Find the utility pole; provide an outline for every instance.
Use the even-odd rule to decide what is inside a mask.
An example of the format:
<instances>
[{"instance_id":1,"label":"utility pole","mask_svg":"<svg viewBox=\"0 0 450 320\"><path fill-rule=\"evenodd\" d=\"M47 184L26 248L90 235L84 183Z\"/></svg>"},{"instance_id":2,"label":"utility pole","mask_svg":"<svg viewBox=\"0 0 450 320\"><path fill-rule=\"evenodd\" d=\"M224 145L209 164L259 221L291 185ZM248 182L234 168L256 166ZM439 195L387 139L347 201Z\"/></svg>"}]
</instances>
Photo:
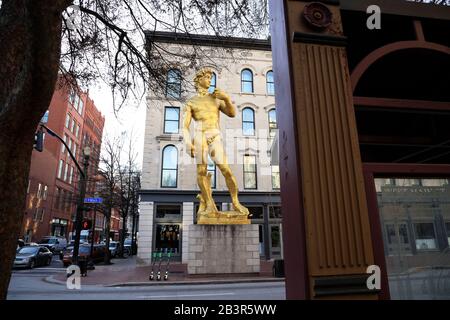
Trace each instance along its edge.
<instances>
[{"instance_id":1,"label":"utility pole","mask_svg":"<svg viewBox=\"0 0 450 320\"><path fill-rule=\"evenodd\" d=\"M88 171L90 152L90 148L86 146L83 150L84 161L83 162L83 175L81 175L80 184L80 193L77 205L76 220L76 233L74 246L72 259L72 263L77 266L78 260L80 237L82 225L83 212L85 208L84 201L86 190L87 175Z\"/></svg>"},{"instance_id":2,"label":"utility pole","mask_svg":"<svg viewBox=\"0 0 450 320\"><path fill-rule=\"evenodd\" d=\"M92 230L91 245L90 255L91 259L93 258L93 254L94 240L95 236L96 220L96 208L97 204L94 204L94 214Z\"/></svg>"}]
</instances>

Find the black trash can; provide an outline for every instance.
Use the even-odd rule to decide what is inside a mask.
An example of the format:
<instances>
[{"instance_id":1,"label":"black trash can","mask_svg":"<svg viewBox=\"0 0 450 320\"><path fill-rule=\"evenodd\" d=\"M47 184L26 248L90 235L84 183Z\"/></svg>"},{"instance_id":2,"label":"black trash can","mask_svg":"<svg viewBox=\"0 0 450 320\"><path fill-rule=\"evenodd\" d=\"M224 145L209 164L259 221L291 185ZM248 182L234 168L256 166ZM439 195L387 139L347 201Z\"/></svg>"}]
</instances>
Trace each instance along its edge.
<instances>
[{"instance_id":1,"label":"black trash can","mask_svg":"<svg viewBox=\"0 0 450 320\"><path fill-rule=\"evenodd\" d=\"M81 256L78 260L78 265L80 269L80 272L81 276L87 276L87 274L88 262L86 258L81 258Z\"/></svg>"},{"instance_id":2,"label":"black trash can","mask_svg":"<svg viewBox=\"0 0 450 320\"><path fill-rule=\"evenodd\" d=\"M273 270L273 276L276 277L285 277L284 268L284 260L280 259L276 259L275 261L274 259Z\"/></svg>"}]
</instances>

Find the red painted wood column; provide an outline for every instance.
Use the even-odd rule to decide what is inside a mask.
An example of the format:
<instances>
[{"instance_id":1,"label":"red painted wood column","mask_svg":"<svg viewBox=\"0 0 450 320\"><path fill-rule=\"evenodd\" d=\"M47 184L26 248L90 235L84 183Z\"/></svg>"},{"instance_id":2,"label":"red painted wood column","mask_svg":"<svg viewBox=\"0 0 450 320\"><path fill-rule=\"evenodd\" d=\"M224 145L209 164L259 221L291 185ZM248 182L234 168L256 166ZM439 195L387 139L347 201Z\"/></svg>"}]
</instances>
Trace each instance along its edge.
<instances>
[{"instance_id":1,"label":"red painted wood column","mask_svg":"<svg viewBox=\"0 0 450 320\"><path fill-rule=\"evenodd\" d=\"M377 292L367 288L367 267L373 264L374 260L364 182L345 46L347 41L343 33L338 0L318 2L287 0L270 0L271 36L274 66L276 98L279 126L280 165L286 287L288 299L341 299L346 298L377 299Z\"/></svg>"}]
</instances>

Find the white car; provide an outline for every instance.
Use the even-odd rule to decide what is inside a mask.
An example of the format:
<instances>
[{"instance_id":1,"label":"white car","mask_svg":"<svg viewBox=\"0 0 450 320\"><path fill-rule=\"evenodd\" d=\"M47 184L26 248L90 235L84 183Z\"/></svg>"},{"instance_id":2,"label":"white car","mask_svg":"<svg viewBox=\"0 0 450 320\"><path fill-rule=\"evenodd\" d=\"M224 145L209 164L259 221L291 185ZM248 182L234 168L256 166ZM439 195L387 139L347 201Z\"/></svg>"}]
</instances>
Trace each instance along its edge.
<instances>
[{"instance_id":1,"label":"white car","mask_svg":"<svg viewBox=\"0 0 450 320\"><path fill-rule=\"evenodd\" d=\"M47 248L53 253L61 253L66 249L67 245L67 241L66 239L62 237L52 236L47 236L42 239L39 243L40 246L43 246Z\"/></svg>"}]
</instances>

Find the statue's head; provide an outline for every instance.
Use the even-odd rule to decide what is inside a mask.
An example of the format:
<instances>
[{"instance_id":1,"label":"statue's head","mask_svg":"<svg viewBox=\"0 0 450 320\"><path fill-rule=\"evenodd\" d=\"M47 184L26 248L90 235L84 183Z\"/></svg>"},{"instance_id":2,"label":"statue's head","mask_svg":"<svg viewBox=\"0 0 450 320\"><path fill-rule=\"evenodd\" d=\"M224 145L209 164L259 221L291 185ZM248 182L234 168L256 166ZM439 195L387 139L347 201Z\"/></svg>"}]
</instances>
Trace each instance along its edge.
<instances>
[{"instance_id":1,"label":"statue's head","mask_svg":"<svg viewBox=\"0 0 450 320\"><path fill-rule=\"evenodd\" d=\"M212 76L213 72L211 69L207 68L201 68L196 74L194 78L194 85L196 90L198 90L201 86L200 81L204 79L205 77L209 77L210 80L211 78L211 74ZM209 88L209 83L208 86Z\"/></svg>"}]
</instances>

